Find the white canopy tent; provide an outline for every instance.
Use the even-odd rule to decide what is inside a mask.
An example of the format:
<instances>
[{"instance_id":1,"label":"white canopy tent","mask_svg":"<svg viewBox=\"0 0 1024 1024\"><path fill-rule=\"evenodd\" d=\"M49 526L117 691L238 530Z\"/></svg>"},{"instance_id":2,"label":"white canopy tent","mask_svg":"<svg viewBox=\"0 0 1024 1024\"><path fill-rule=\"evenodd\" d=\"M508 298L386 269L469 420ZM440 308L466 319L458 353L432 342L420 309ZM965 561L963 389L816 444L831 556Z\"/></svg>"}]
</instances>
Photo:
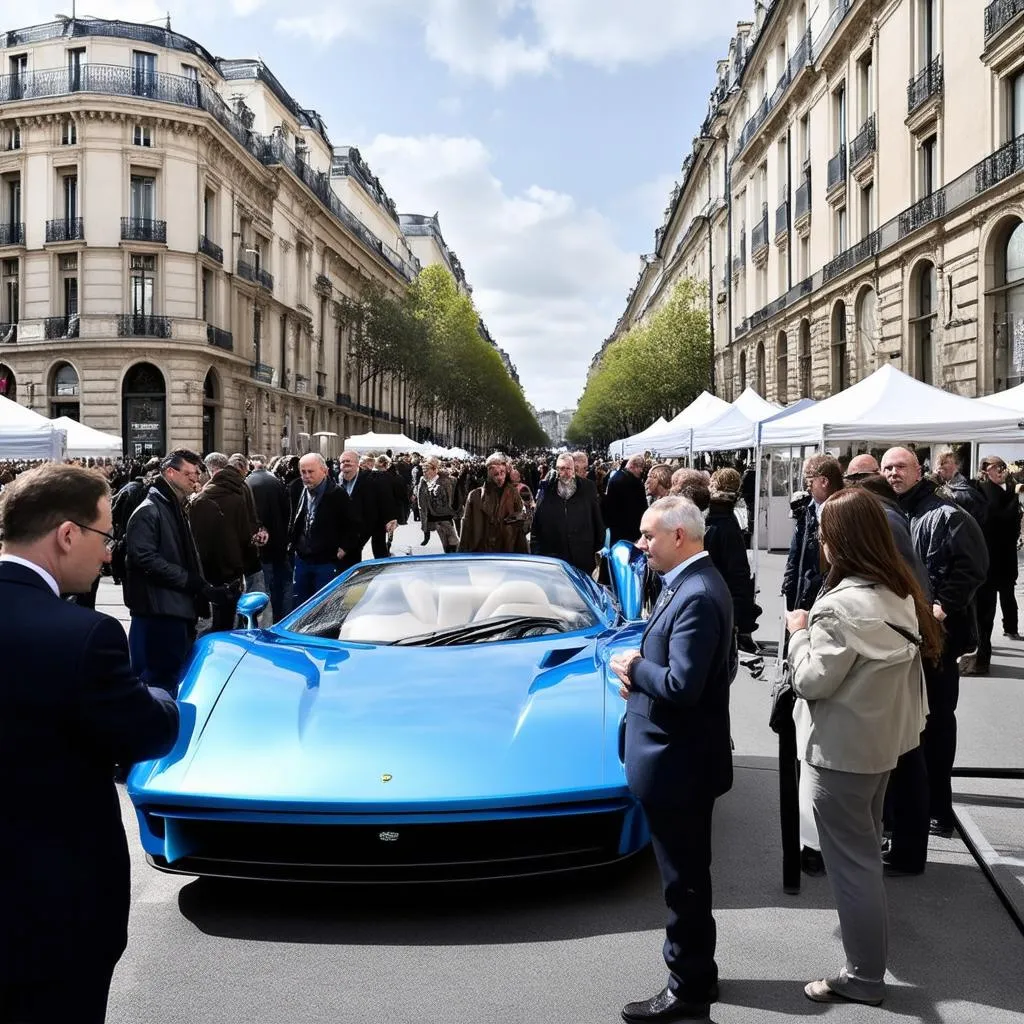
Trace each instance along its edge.
<instances>
[{"instance_id":1,"label":"white canopy tent","mask_svg":"<svg viewBox=\"0 0 1024 1024\"><path fill-rule=\"evenodd\" d=\"M663 457L670 457L686 454L690 449L691 434L694 428L705 424L722 415L730 409L730 404L704 390L695 400L675 417L660 431L649 435L644 442L644 450L649 450Z\"/></svg>"},{"instance_id":2,"label":"white canopy tent","mask_svg":"<svg viewBox=\"0 0 1024 1024\"><path fill-rule=\"evenodd\" d=\"M982 396L976 399L977 402L998 407L1013 409L1020 413L1024 414L1024 383L1013 388L989 395Z\"/></svg>"},{"instance_id":3,"label":"white canopy tent","mask_svg":"<svg viewBox=\"0 0 1024 1024\"><path fill-rule=\"evenodd\" d=\"M0 458L10 459L41 460L59 459L64 457L65 435L63 431L41 415L0 395Z\"/></svg>"},{"instance_id":4,"label":"white canopy tent","mask_svg":"<svg viewBox=\"0 0 1024 1024\"><path fill-rule=\"evenodd\" d=\"M402 433L394 434L385 434L373 432L369 432L362 435L355 435L345 440L345 448L358 451L362 454L374 453L381 454L390 449L393 453L406 452L423 452L423 447Z\"/></svg>"},{"instance_id":5,"label":"white canopy tent","mask_svg":"<svg viewBox=\"0 0 1024 1024\"><path fill-rule=\"evenodd\" d=\"M767 401L749 386L725 413L711 421L693 428L691 439L691 451L698 452L729 451L754 447L756 443L756 424L785 411L778 404Z\"/></svg>"},{"instance_id":6,"label":"white canopy tent","mask_svg":"<svg viewBox=\"0 0 1024 1024\"><path fill-rule=\"evenodd\" d=\"M667 422L663 416L659 416L657 420L646 428L634 435L612 442L609 448L609 453L612 457L621 459L633 454L641 454L645 451L644 438L660 432L667 426Z\"/></svg>"},{"instance_id":7,"label":"white canopy tent","mask_svg":"<svg viewBox=\"0 0 1024 1024\"><path fill-rule=\"evenodd\" d=\"M121 456L123 452L122 437L105 433L67 417L60 417L51 421L53 425L66 432L66 456L70 458L85 458L89 457L114 458Z\"/></svg>"}]
</instances>

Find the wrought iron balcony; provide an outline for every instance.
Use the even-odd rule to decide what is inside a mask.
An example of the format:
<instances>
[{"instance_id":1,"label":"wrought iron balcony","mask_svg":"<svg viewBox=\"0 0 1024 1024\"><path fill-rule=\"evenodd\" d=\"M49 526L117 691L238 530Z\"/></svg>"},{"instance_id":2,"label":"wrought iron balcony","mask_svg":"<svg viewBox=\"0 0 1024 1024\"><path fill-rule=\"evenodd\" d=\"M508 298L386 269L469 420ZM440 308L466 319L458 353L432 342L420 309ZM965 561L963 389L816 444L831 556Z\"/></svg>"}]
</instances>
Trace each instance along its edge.
<instances>
[{"instance_id":1,"label":"wrought iron balcony","mask_svg":"<svg viewBox=\"0 0 1024 1024\"><path fill-rule=\"evenodd\" d=\"M824 267L822 273L822 282L826 283L830 281L863 262L865 260L878 253L881 247L881 231L875 230L853 246L847 249Z\"/></svg>"},{"instance_id":2,"label":"wrought iron balcony","mask_svg":"<svg viewBox=\"0 0 1024 1024\"><path fill-rule=\"evenodd\" d=\"M876 117L873 113L865 122L849 146L849 165L855 167L868 156L876 152Z\"/></svg>"},{"instance_id":3,"label":"wrought iron balcony","mask_svg":"<svg viewBox=\"0 0 1024 1024\"><path fill-rule=\"evenodd\" d=\"M13 343L17 342L17 323L0 323L0 344Z\"/></svg>"},{"instance_id":4,"label":"wrought iron balcony","mask_svg":"<svg viewBox=\"0 0 1024 1024\"><path fill-rule=\"evenodd\" d=\"M1019 15L1024 12L1024 0L995 0L986 7L984 14L984 32L986 42Z\"/></svg>"},{"instance_id":5,"label":"wrought iron balcony","mask_svg":"<svg viewBox=\"0 0 1024 1024\"><path fill-rule=\"evenodd\" d=\"M253 379L260 383L272 385L274 381L274 369L271 365L260 363L256 363L251 368L251 375Z\"/></svg>"},{"instance_id":6,"label":"wrought iron balcony","mask_svg":"<svg viewBox=\"0 0 1024 1024\"><path fill-rule=\"evenodd\" d=\"M306 375L295 374L295 385L294 389L296 394L304 394L309 392L309 379Z\"/></svg>"},{"instance_id":7,"label":"wrought iron balcony","mask_svg":"<svg viewBox=\"0 0 1024 1024\"><path fill-rule=\"evenodd\" d=\"M198 251L218 263L223 264L223 248L204 235L200 235L198 243Z\"/></svg>"},{"instance_id":8,"label":"wrought iron balcony","mask_svg":"<svg viewBox=\"0 0 1024 1024\"><path fill-rule=\"evenodd\" d=\"M326 275L321 274L317 274L315 278L314 287L314 291L321 296L329 298L332 294L333 288L331 281Z\"/></svg>"},{"instance_id":9,"label":"wrought iron balcony","mask_svg":"<svg viewBox=\"0 0 1024 1024\"><path fill-rule=\"evenodd\" d=\"M1020 136L1002 147L977 166L975 188L979 192L1024 169L1024 136Z\"/></svg>"},{"instance_id":10,"label":"wrought iron balcony","mask_svg":"<svg viewBox=\"0 0 1024 1024\"><path fill-rule=\"evenodd\" d=\"M239 259L237 263L237 275L270 291L273 291L274 284L274 280L272 275L260 268L245 260Z\"/></svg>"},{"instance_id":11,"label":"wrought iron balcony","mask_svg":"<svg viewBox=\"0 0 1024 1024\"><path fill-rule=\"evenodd\" d=\"M340 393L336 393L335 404L340 407L349 408L352 406L351 396L347 393L338 392Z\"/></svg>"},{"instance_id":12,"label":"wrought iron balcony","mask_svg":"<svg viewBox=\"0 0 1024 1024\"><path fill-rule=\"evenodd\" d=\"M923 226L945 215L946 209L946 198L945 189L940 189L922 199L899 215L899 234L901 238Z\"/></svg>"},{"instance_id":13,"label":"wrought iron balcony","mask_svg":"<svg viewBox=\"0 0 1024 1024\"><path fill-rule=\"evenodd\" d=\"M939 54L916 76L910 80L907 88L908 106L908 115L912 114L924 104L933 96L942 92L944 85L942 59Z\"/></svg>"},{"instance_id":14,"label":"wrought iron balcony","mask_svg":"<svg viewBox=\"0 0 1024 1024\"><path fill-rule=\"evenodd\" d=\"M835 188L845 184L847 175L846 152L846 145L841 143L838 152L828 161L827 176L827 191L831 192Z\"/></svg>"},{"instance_id":15,"label":"wrought iron balcony","mask_svg":"<svg viewBox=\"0 0 1024 1024\"><path fill-rule=\"evenodd\" d=\"M767 202L762 205L762 216L758 223L752 228L751 235L751 251L752 257L756 259L760 253L768 247L768 221Z\"/></svg>"},{"instance_id":16,"label":"wrought iron balcony","mask_svg":"<svg viewBox=\"0 0 1024 1024\"><path fill-rule=\"evenodd\" d=\"M25 237L24 228L24 223L0 223L0 247L7 246L23 246Z\"/></svg>"},{"instance_id":17,"label":"wrought iron balcony","mask_svg":"<svg viewBox=\"0 0 1024 1024\"><path fill-rule=\"evenodd\" d=\"M775 214L775 233L776 237L780 236L786 233L789 229L790 224L789 219L789 201L784 199L777 208Z\"/></svg>"},{"instance_id":18,"label":"wrought iron balcony","mask_svg":"<svg viewBox=\"0 0 1024 1024\"><path fill-rule=\"evenodd\" d=\"M166 243L166 221L146 218L136 218L126 217L121 219L121 240L126 240L161 243Z\"/></svg>"},{"instance_id":19,"label":"wrought iron balcony","mask_svg":"<svg viewBox=\"0 0 1024 1024\"><path fill-rule=\"evenodd\" d=\"M44 339L49 340L78 338L80 333L80 318L77 313L45 318L43 322L44 328Z\"/></svg>"},{"instance_id":20,"label":"wrought iron balcony","mask_svg":"<svg viewBox=\"0 0 1024 1024\"><path fill-rule=\"evenodd\" d=\"M82 218L66 218L64 219L57 219L46 221L46 243L57 243L84 239L84 222Z\"/></svg>"},{"instance_id":21,"label":"wrought iron balcony","mask_svg":"<svg viewBox=\"0 0 1024 1024\"><path fill-rule=\"evenodd\" d=\"M808 177L797 189L795 193L794 212L794 222L800 221L805 216L810 214L811 210L811 181Z\"/></svg>"},{"instance_id":22,"label":"wrought iron balcony","mask_svg":"<svg viewBox=\"0 0 1024 1024\"><path fill-rule=\"evenodd\" d=\"M212 346L217 347L226 351L233 351L233 336L231 332L216 327L208 324L207 331L208 343Z\"/></svg>"},{"instance_id":23,"label":"wrought iron balcony","mask_svg":"<svg viewBox=\"0 0 1024 1024\"><path fill-rule=\"evenodd\" d=\"M124 314L118 316L118 337L149 337L167 339L171 337L171 321L169 317L140 314Z\"/></svg>"}]
</instances>

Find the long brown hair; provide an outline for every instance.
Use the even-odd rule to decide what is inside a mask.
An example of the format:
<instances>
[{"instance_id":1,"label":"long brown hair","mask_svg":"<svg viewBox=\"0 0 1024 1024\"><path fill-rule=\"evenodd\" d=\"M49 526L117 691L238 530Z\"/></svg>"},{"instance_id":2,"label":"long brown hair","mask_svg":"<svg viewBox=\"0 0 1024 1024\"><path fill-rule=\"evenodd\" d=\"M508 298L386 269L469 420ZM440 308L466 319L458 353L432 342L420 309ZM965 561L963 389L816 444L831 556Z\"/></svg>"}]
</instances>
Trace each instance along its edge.
<instances>
[{"instance_id":1,"label":"long brown hair","mask_svg":"<svg viewBox=\"0 0 1024 1024\"><path fill-rule=\"evenodd\" d=\"M887 588L900 598L912 597L915 603L923 656L933 663L937 662L943 645L942 630L926 600L919 584L897 549L880 499L863 488L844 488L828 498L822 505L820 515L820 538L823 546L827 543L830 568L826 586L830 589L847 577L856 576Z\"/></svg>"}]
</instances>

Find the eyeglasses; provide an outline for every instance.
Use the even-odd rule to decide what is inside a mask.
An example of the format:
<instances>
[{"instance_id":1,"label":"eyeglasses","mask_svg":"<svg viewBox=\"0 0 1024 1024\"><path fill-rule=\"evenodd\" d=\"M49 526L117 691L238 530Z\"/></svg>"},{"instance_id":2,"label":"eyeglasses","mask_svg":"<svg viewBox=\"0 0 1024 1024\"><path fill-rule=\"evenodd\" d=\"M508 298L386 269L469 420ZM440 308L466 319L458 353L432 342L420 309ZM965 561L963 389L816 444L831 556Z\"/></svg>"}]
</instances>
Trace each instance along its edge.
<instances>
[{"instance_id":1,"label":"eyeglasses","mask_svg":"<svg viewBox=\"0 0 1024 1024\"><path fill-rule=\"evenodd\" d=\"M105 545L107 551L111 552L116 543L116 538L110 533L96 529L92 527L72 521L80 529L99 534L107 539Z\"/></svg>"},{"instance_id":2,"label":"eyeglasses","mask_svg":"<svg viewBox=\"0 0 1024 1024\"><path fill-rule=\"evenodd\" d=\"M985 467L986 470L994 470L998 472L1004 472L1007 470L1007 466L1004 464L990 464Z\"/></svg>"}]
</instances>

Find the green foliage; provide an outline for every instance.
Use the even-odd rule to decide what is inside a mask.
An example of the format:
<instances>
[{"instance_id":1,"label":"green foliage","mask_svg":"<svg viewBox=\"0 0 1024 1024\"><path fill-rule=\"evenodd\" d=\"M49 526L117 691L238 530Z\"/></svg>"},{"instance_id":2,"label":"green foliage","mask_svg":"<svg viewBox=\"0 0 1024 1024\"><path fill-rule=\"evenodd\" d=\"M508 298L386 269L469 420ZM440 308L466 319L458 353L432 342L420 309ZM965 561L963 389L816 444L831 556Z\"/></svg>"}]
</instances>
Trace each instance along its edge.
<instances>
[{"instance_id":1,"label":"green foliage","mask_svg":"<svg viewBox=\"0 0 1024 1024\"><path fill-rule=\"evenodd\" d=\"M405 383L407 394L418 411L429 413L444 412L466 444L472 435L484 443L529 446L546 444L546 436L527 403L519 385L509 377L498 351L481 336L479 317L469 297L459 293L454 280L445 268L435 265L424 268L416 282L398 299L376 284L368 285L359 300L342 299L338 306L343 323L352 327L351 354L359 363L362 384L382 375L396 377Z\"/></svg>"},{"instance_id":2,"label":"green foliage","mask_svg":"<svg viewBox=\"0 0 1024 1024\"><path fill-rule=\"evenodd\" d=\"M644 429L660 416L669 418L696 398L708 383L711 363L711 339L706 287L689 279L682 279L677 283L669 300L644 323L636 325L609 346L588 381L566 436L572 442L601 446Z\"/></svg>"}]
</instances>

